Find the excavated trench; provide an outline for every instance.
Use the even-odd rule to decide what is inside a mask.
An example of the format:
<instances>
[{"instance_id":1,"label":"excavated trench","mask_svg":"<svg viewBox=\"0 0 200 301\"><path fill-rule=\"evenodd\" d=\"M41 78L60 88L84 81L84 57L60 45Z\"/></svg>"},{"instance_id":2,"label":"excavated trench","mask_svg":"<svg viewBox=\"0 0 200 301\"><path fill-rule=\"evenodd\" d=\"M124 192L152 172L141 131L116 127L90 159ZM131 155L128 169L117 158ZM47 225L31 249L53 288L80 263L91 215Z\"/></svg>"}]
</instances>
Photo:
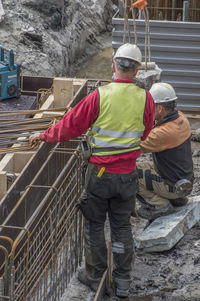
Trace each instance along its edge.
<instances>
[{"instance_id":1,"label":"excavated trench","mask_svg":"<svg viewBox=\"0 0 200 301\"><path fill-rule=\"evenodd\" d=\"M137 253L132 272L133 279L131 285L129 301L158 301L162 300L171 301L181 301L186 300L195 301L200 300L200 290L199 286L200 274L200 221L193 228L188 231L185 235L171 250L163 252L143 254ZM74 75L75 77L96 78L102 78L111 79L111 62L112 48L109 47L99 53L99 54L88 59ZM191 195L196 196L200 195L200 130L197 129L200 128L199 120L192 125L192 144L195 179L194 187ZM74 300L79 301L85 300L90 301L94 300L94 294L86 287L80 284L76 277L74 277L63 296L62 301ZM139 160L151 159L151 155L147 154L141 156ZM104 301L116 301L121 299L114 297L107 297Z\"/></svg>"}]
</instances>

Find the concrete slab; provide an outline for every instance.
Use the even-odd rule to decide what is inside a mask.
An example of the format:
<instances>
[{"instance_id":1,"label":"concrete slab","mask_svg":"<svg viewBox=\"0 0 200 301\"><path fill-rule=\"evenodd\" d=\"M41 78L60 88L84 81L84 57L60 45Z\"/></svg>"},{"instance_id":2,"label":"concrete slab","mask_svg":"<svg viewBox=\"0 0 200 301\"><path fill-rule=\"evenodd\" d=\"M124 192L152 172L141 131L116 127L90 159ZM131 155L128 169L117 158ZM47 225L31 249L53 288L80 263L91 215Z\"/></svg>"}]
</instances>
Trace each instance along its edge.
<instances>
[{"instance_id":1,"label":"concrete slab","mask_svg":"<svg viewBox=\"0 0 200 301\"><path fill-rule=\"evenodd\" d=\"M154 69L146 70L148 71L143 70L139 70L137 73L135 80L135 84L141 88L149 90L154 83L159 82L161 81L161 77L162 71L155 63L155 65Z\"/></svg>"},{"instance_id":2,"label":"concrete slab","mask_svg":"<svg viewBox=\"0 0 200 301\"><path fill-rule=\"evenodd\" d=\"M195 225L200 219L200 196L191 197L189 203L185 206L179 208L177 212L164 217L160 217L153 221L140 235L135 238L136 243L136 247L138 251L147 252L159 252L169 250L183 237L185 233Z\"/></svg>"}]
</instances>

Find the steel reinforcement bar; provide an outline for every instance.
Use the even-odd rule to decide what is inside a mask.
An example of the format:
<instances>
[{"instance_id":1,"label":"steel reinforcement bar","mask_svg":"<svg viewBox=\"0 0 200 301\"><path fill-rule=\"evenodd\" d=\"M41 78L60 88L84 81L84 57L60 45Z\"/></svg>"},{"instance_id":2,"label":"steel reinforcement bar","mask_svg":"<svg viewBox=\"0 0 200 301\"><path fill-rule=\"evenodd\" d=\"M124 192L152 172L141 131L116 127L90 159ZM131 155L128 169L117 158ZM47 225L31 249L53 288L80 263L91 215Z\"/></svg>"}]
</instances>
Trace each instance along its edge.
<instances>
[{"instance_id":1,"label":"steel reinforcement bar","mask_svg":"<svg viewBox=\"0 0 200 301\"><path fill-rule=\"evenodd\" d=\"M82 160L78 153L79 139L72 142L59 144L52 149L47 159L30 185L27 186L25 191L14 209L21 219L26 221L25 227L29 232L29 236L22 230L15 240L16 247L13 253L12 265L9 261L9 268L4 276L6 279L5 284L8 288L6 293L10 300L59 300L82 258L82 217L75 207L82 191L82 185L81 168ZM15 285L12 289L10 285L11 274L10 270L11 266L14 274ZM11 230L16 230L15 227L10 227ZM56 149L59 145L59 150ZM26 205L31 204L31 207Z\"/></svg>"},{"instance_id":2,"label":"steel reinforcement bar","mask_svg":"<svg viewBox=\"0 0 200 301\"><path fill-rule=\"evenodd\" d=\"M83 188L82 181L82 159L79 153L80 146L80 139L74 139L64 143L53 144L43 143L27 165L21 174L13 184L7 194L0 202L0 300L13 300L18 301L31 300L59 300L82 258L83 243L82 234L82 215L76 210L76 205ZM85 84L70 104L73 108L83 97L87 95L87 84Z\"/></svg>"}]
</instances>

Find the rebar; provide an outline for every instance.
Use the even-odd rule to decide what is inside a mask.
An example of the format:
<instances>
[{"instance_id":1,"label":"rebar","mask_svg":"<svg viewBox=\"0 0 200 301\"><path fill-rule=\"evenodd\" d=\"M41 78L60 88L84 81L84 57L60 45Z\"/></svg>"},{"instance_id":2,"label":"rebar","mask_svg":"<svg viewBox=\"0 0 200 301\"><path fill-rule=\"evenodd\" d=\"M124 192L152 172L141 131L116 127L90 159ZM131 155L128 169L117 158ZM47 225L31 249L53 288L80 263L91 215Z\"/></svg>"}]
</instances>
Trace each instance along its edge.
<instances>
[{"instance_id":1,"label":"rebar","mask_svg":"<svg viewBox=\"0 0 200 301\"><path fill-rule=\"evenodd\" d=\"M57 120L62 116L58 115L54 115L53 117L48 117L17 119L2 119L2 116L8 116L6 117L12 116L17 113L22 114L24 113L17 111L9 114L0 114L0 153L3 154L7 152L14 152L32 150L36 148L40 144L34 145L29 145L29 140L24 138L29 136L34 133L38 131L43 131L55 124ZM20 144L20 146L10 147L7 146L13 144ZM34 113L42 112L47 110L35 110ZM26 110L22 112L27 112Z\"/></svg>"},{"instance_id":2,"label":"rebar","mask_svg":"<svg viewBox=\"0 0 200 301\"><path fill-rule=\"evenodd\" d=\"M41 145L39 152L48 149L46 156L41 163L38 159L39 167L31 182L26 182L26 188L23 192L6 218L5 222L8 223L15 217L20 216L20 224L24 224L26 229L30 231L28 236L22 229L19 234L15 235L14 243L12 247L12 258L10 265L14 262L15 270L15 274L14 301L26 301L58 301L61 295L66 288L78 265L81 264L83 252L83 219L80 211L77 211L77 202L83 190L83 185L81 169L83 163L80 153L80 138L68 142L60 143L51 147L54 149L50 153L50 147L45 144ZM15 139L18 134L14 132L9 135ZM1 134L1 141L6 140L6 135ZM15 229L15 227L9 226L10 231ZM25 138L30 133L24 132ZM36 153L34 160L38 157Z\"/></svg>"},{"instance_id":3,"label":"rebar","mask_svg":"<svg viewBox=\"0 0 200 301\"><path fill-rule=\"evenodd\" d=\"M34 115L39 114L45 112L58 112L67 111L71 109L71 107L62 107L58 108L46 109L40 110L42 109L34 110L25 110L9 111L0 111L0 118L5 117L20 115Z\"/></svg>"}]
</instances>

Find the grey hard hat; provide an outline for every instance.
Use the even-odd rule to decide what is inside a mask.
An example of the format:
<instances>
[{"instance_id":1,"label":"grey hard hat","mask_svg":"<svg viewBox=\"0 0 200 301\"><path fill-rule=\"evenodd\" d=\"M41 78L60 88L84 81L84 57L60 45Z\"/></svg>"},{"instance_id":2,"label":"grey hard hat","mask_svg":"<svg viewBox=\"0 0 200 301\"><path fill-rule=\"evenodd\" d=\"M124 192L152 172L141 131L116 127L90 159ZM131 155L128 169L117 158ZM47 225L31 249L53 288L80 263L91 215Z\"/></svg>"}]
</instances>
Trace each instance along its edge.
<instances>
[{"instance_id":1,"label":"grey hard hat","mask_svg":"<svg viewBox=\"0 0 200 301\"><path fill-rule=\"evenodd\" d=\"M164 83L160 82L162 83L157 83L153 84L150 90L149 91L151 94L153 98L155 103L163 103L175 101L177 98L174 88L169 84L168 83Z\"/></svg>"},{"instance_id":2,"label":"grey hard hat","mask_svg":"<svg viewBox=\"0 0 200 301\"><path fill-rule=\"evenodd\" d=\"M136 62L140 64L141 64L142 60L142 55L140 49L135 45L129 43L125 43L127 44L124 44L118 48L115 55L114 54L114 59L123 58L125 58Z\"/></svg>"}]
</instances>

